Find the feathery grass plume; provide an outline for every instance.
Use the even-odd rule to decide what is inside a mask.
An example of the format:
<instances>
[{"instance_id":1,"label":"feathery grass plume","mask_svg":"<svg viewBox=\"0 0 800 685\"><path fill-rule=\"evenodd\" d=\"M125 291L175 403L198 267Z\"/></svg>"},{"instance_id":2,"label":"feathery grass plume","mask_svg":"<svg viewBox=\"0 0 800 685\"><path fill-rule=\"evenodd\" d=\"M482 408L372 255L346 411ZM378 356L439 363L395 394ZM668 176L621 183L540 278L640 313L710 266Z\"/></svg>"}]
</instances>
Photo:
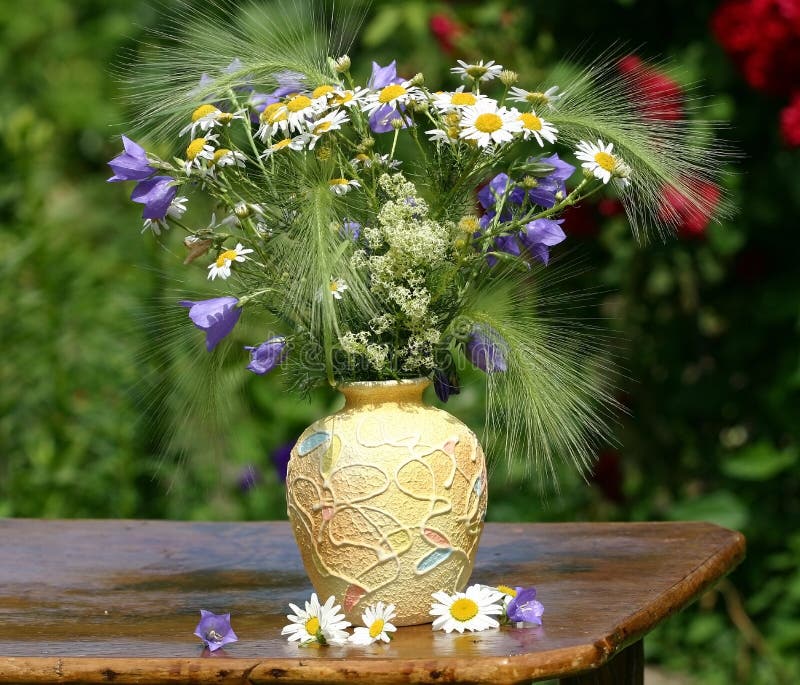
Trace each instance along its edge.
<instances>
[{"instance_id":1,"label":"feathery grass plume","mask_svg":"<svg viewBox=\"0 0 800 685\"><path fill-rule=\"evenodd\" d=\"M120 75L124 83L124 96L138 114L131 124L131 130L154 140L172 140L185 121L187 111L191 113L200 103L210 102L229 91L255 83L266 89L277 88L285 74L300 74L311 88L329 82L332 76L329 56L345 54L364 17L365 9L339 9L334 2L315 2L311 0L278 0L266 4L253 1L210 0L201 8L187 0L182 0L169 12L164 27L149 29L149 39L140 42L139 55L131 55L128 65Z\"/></svg>"},{"instance_id":2,"label":"feathery grass plume","mask_svg":"<svg viewBox=\"0 0 800 685\"><path fill-rule=\"evenodd\" d=\"M585 308L596 298L596 293L564 290L580 270L576 264L560 264L547 267L534 267L530 273L508 267L476 296L465 316L475 322L501 345L507 367L506 371L487 374L486 431L490 453L523 462L527 476L537 475L542 488L548 480L556 484L557 462L570 464L585 475L592 464L597 445L613 442L611 422L622 408L614 398L611 379L621 373L610 360L617 341L606 329L584 316Z\"/></svg>"},{"instance_id":3,"label":"feathery grass plume","mask_svg":"<svg viewBox=\"0 0 800 685\"><path fill-rule=\"evenodd\" d=\"M547 117L558 126L561 142L574 144L581 140L611 142L619 155L630 168L628 187L621 191L621 196L634 236L644 243L654 231L664 239L670 237L685 215L721 219L729 217L734 210L718 183L724 166L737 158L737 153L717 135L723 124L702 118L703 103L694 86L685 87L682 93L666 89L637 87L635 81L619 73L618 64L625 52L621 47L614 47L599 56L584 69L576 73L572 64L556 67L542 89L558 81L563 91L557 106ZM665 197L670 195L681 200L683 217ZM669 118L677 107L681 107L683 116ZM669 67L656 65L663 74L669 76Z\"/></svg>"}]
</instances>

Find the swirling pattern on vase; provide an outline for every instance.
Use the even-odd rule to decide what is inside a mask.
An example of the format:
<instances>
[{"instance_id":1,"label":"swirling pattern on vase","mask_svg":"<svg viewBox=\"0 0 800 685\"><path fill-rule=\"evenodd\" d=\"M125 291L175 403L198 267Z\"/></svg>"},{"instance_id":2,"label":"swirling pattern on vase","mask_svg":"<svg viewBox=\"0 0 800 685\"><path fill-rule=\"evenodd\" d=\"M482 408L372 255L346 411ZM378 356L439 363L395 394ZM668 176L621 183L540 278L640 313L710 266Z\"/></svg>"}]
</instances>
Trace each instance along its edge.
<instances>
[{"instance_id":1,"label":"swirling pattern on vase","mask_svg":"<svg viewBox=\"0 0 800 685\"><path fill-rule=\"evenodd\" d=\"M376 383L357 383L342 387L348 402L342 411L314 423L301 435L290 459L287 480L287 509L308 575L321 598L337 596L350 620L357 620L365 606L379 600L397 605L397 625L430 622L431 593L441 590L451 592L463 589L471 573L486 509L486 468L483 452L473 432L449 413L423 404L421 396L428 380Z\"/></svg>"}]
</instances>

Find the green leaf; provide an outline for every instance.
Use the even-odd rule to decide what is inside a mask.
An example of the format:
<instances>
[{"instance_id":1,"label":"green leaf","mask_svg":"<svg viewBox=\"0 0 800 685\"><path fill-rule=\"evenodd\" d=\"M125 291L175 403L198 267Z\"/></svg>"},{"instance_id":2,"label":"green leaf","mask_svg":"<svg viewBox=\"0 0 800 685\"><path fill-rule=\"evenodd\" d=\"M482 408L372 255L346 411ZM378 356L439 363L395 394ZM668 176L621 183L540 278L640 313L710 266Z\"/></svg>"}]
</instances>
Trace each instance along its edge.
<instances>
[{"instance_id":1,"label":"green leaf","mask_svg":"<svg viewBox=\"0 0 800 685\"><path fill-rule=\"evenodd\" d=\"M792 450L777 451L770 443L760 442L742 450L722 462L721 467L724 474L732 478L750 481L768 481L792 466L797 462L797 453Z\"/></svg>"},{"instance_id":2,"label":"green leaf","mask_svg":"<svg viewBox=\"0 0 800 685\"><path fill-rule=\"evenodd\" d=\"M744 503L732 493L723 490L710 493L693 499L677 502L668 513L668 517L673 520L706 521L732 529L742 529L748 521L748 512Z\"/></svg>"}]
</instances>

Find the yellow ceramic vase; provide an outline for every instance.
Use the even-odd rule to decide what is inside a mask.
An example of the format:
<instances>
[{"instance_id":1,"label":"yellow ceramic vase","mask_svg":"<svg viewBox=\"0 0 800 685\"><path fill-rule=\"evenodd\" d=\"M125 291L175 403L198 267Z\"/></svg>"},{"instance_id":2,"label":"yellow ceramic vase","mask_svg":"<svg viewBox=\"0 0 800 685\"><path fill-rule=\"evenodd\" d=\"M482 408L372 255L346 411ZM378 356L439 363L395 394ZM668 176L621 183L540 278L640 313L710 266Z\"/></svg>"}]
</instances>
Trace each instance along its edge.
<instances>
[{"instance_id":1,"label":"yellow ceramic vase","mask_svg":"<svg viewBox=\"0 0 800 685\"><path fill-rule=\"evenodd\" d=\"M429 383L427 379L350 383L339 387L347 402L342 410L313 424L300 436L289 460L287 479L287 512L309 577L322 602L333 594L351 622L359 622L363 608L379 600L397 606L397 626L430 623L431 594L442 589L450 593L464 589L471 574L487 506L486 469L483 451L473 431L449 413L423 404L422 393Z\"/></svg>"}]
</instances>

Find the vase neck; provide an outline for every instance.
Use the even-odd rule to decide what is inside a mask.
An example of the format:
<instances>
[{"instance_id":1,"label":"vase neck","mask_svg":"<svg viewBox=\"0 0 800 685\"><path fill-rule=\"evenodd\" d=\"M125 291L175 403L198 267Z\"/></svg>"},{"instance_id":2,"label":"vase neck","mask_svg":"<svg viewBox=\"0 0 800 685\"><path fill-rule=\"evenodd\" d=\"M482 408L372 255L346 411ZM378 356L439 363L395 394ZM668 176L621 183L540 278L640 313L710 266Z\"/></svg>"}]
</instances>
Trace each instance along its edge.
<instances>
[{"instance_id":1,"label":"vase neck","mask_svg":"<svg viewBox=\"0 0 800 685\"><path fill-rule=\"evenodd\" d=\"M423 404L422 395L426 387L430 384L430 380L426 378L417 378L408 380L374 381L347 383L341 384L338 388L345 397L345 409L350 409L368 405L388 403Z\"/></svg>"}]
</instances>

